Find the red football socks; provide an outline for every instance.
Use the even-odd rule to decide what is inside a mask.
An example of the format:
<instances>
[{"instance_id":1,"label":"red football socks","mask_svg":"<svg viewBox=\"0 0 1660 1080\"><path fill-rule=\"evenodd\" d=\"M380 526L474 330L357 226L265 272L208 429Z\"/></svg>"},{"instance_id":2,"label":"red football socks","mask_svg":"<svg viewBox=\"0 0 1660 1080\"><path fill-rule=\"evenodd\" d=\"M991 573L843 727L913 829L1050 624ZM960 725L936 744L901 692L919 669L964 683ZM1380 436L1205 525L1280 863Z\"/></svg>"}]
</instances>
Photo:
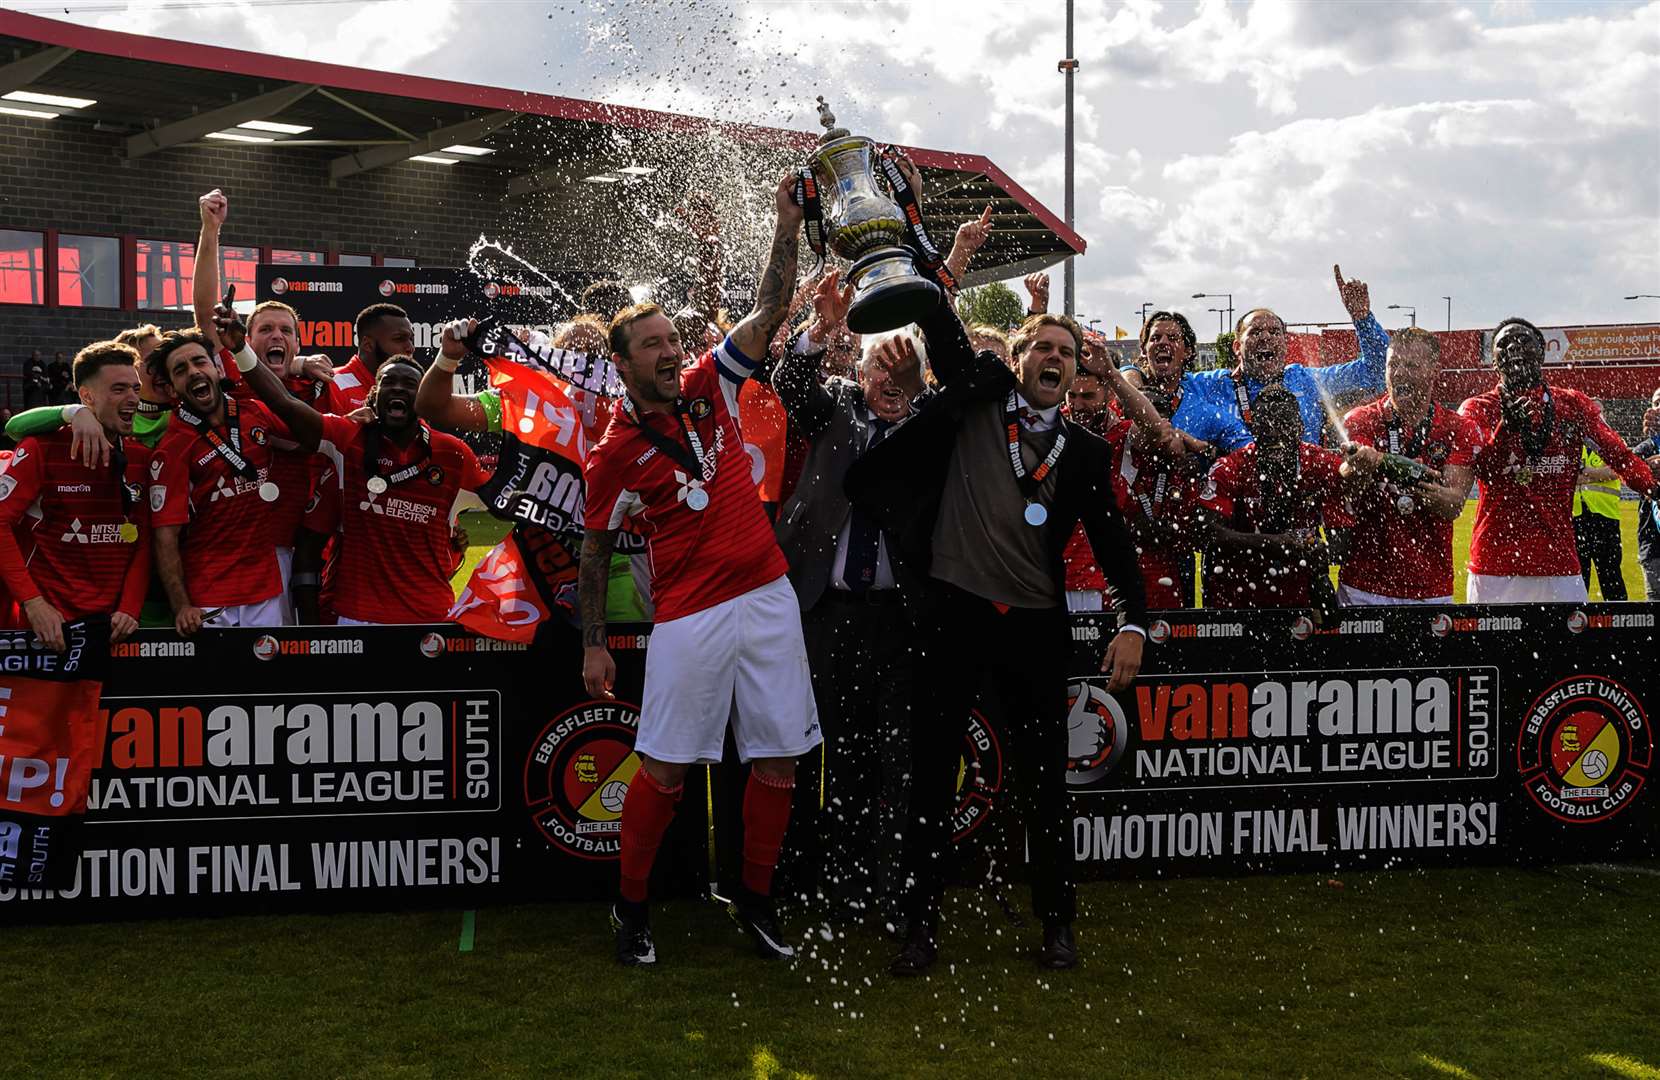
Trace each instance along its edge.
<instances>
[{"instance_id":1,"label":"red football socks","mask_svg":"<svg viewBox=\"0 0 1660 1080\"><path fill-rule=\"evenodd\" d=\"M668 789L662 786L642 767L636 773L628 788L621 817L620 850L621 875L620 892L623 900L641 904L647 899L649 878L663 836L674 815L676 805L683 791L683 784Z\"/></svg>"},{"instance_id":2,"label":"red football socks","mask_svg":"<svg viewBox=\"0 0 1660 1080\"><path fill-rule=\"evenodd\" d=\"M746 888L759 895L770 895L772 879L788 823L795 782L793 777L770 776L752 768L746 788L743 804L744 837L742 879Z\"/></svg>"}]
</instances>

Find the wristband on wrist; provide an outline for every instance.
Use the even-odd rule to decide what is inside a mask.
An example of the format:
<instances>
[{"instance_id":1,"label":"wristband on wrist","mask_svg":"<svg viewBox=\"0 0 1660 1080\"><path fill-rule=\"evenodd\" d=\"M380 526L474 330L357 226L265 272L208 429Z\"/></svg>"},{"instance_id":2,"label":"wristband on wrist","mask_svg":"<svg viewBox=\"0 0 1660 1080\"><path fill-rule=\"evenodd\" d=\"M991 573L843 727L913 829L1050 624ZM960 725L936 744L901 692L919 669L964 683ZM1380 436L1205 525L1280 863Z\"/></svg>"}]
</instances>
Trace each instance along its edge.
<instances>
[{"instance_id":1,"label":"wristband on wrist","mask_svg":"<svg viewBox=\"0 0 1660 1080\"><path fill-rule=\"evenodd\" d=\"M245 341L240 350L235 354L233 358L238 371L245 373L251 370L258 365L258 359Z\"/></svg>"},{"instance_id":2,"label":"wristband on wrist","mask_svg":"<svg viewBox=\"0 0 1660 1080\"><path fill-rule=\"evenodd\" d=\"M440 353L434 360L434 366L446 372L453 373L457 371L461 360L448 358Z\"/></svg>"},{"instance_id":3,"label":"wristband on wrist","mask_svg":"<svg viewBox=\"0 0 1660 1080\"><path fill-rule=\"evenodd\" d=\"M304 365L305 357L297 354L288 362L287 373L288 377L292 378L300 376L304 371Z\"/></svg>"},{"instance_id":4,"label":"wristband on wrist","mask_svg":"<svg viewBox=\"0 0 1660 1080\"><path fill-rule=\"evenodd\" d=\"M67 424L71 422L77 413L86 408L85 404L77 403L72 403L63 406L60 412L60 418L63 424Z\"/></svg>"}]
</instances>

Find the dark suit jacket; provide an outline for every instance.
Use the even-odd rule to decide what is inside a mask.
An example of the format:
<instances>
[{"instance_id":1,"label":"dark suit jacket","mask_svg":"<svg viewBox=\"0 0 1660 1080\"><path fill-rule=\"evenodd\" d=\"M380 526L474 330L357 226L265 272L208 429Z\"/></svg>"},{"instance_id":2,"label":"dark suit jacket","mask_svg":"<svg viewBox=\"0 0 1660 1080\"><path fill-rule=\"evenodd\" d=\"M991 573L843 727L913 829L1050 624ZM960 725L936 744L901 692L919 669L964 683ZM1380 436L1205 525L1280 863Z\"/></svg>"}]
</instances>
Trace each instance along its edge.
<instances>
[{"instance_id":1,"label":"dark suit jacket","mask_svg":"<svg viewBox=\"0 0 1660 1080\"><path fill-rule=\"evenodd\" d=\"M940 304L920 325L926 339L929 364L943 388L913 417L849 467L845 486L849 498L881 524L896 544L907 575L927 576L932 561L931 545L949 467L965 411L976 404L1002 401L1017 384L1014 374L992 353L974 354L960 320L943 297ZM1064 584L1063 552L1080 519L1108 583L1112 586L1119 622L1146 626L1146 601L1134 544L1115 506L1110 481L1110 451L1103 439L1062 417L1069 442L1055 467L1055 491L1048 508L1050 569L1057 584Z\"/></svg>"},{"instance_id":2,"label":"dark suit jacket","mask_svg":"<svg viewBox=\"0 0 1660 1080\"><path fill-rule=\"evenodd\" d=\"M777 364L772 382L790 418L792 428L812 443L797 486L780 510L774 530L789 567L789 576L803 611L812 610L828 586L839 536L852 510L843 486L844 478L869 436L859 385L839 377L820 384L819 373L822 351L799 355L792 350Z\"/></svg>"}]
</instances>

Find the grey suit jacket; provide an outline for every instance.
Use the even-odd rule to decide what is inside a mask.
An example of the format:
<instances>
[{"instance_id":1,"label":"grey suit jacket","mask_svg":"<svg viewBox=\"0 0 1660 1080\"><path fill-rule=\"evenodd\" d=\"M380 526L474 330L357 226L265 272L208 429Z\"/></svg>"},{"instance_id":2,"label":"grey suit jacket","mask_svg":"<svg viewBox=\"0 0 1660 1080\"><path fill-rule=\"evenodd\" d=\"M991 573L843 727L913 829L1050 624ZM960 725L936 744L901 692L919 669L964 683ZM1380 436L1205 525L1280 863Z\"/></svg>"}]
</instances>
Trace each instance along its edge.
<instances>
[{"instance_id":1,"label":"grey suit jacket","mask_svg":"<svg viewBox=\"0 0 1660 1080\"><path fill-rule=\"evenodd\" d=\"M792 352L779 362L772 381L796 431L809 440L811 445L798 484L777 515L776 537L789 565L788 573L804 612L813 609L829 585L839 536L852 510L843 487L844 476L865 445L870 435L860 386L848 380L835 377L821 384L817 378L822 353L799 355Z\"/></svg>"}]
</instances>

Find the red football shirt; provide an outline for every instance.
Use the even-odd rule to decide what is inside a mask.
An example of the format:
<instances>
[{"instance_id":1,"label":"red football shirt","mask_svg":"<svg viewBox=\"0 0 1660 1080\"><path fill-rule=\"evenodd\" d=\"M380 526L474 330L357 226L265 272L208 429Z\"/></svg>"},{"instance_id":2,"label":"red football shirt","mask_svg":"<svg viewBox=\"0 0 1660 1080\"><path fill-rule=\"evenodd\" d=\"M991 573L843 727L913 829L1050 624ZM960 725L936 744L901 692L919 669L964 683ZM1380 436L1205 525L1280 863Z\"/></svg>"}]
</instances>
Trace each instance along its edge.
<instances>
[{"instance_id":1,"label":"red football shirt","mask_svg":"<svg viewBox=\"0 0 1660 1080\"><path fill-rule=\"evenodd\" d=\"M227 398L227 421L234 411L243 455L256 474L251 477L238 473L209 440L175 413L150 462L150 505L154 526L185 525L180 546L185 586L193 605L201 608L226 607L267 601L282 590L275 550L271 505L260 497L260 486L271 481L272 441L289 435L262 403L248 399ZM229 442L229 424L216 430L219 439Z\"/></svg>"},{"instance_id":2,"label":"red football shirt","mask_svg":"<svg viewBox=\"0 0 1660 1080\"><path fill-rule=\"evenodd\" d=\"M1584 445L1590 445L1633 489L1643 493L1652 490L1655 478L1645 462L1635 456L1603 419L1599 405L1586 395L1568 388L1549 387L1554 422L1538 456L1529 456L1517 427L1502 421L1499 388L1465 400L1459 411L1478 426L1481 446L1474 470L1480 491L1469 565L1471 573L1505 576L1566 576L1580 573L1572 517L1572 503ZM1523 395L1533 426L1543 427L1545 387L1535 387Z\"/></svg>"},{"instance_id":3,"label":"red football shirt","mask_svg":"<svg viewBox=\"0 0 1660 1080\"><path fill-rule=\"evenodd\" d=\"M752 477L752 465L736 421L738 391L756 364L742 355L729 339L681 372L681 395L702 445L702 476L689 475L682 464L658 448L626 414L622 398L614 406L617 412L602 439L590 450L584 468L587 529L613 530L632 516L639 532L647 538L656 621L664 622L711 607L783 576L788 569ZM679 420L672 413L644 412L638 420L689 451ZM695 491L709 500L702 511L690 509L685 500Z\"/></svg>"},{"instance_id":4,"label":"red football shirt","mask_svg":"<svg viewBox=\"0 0 1660 1080\"><path fill-rule=\"evenodd\" d=\"M1402 514L1396 502L1405 493L1393 484L1377 482L1350 494L1348 505L1355 522L1351 532L1350 550L1339 575L1344 585L1390 598L1422 600L1453 595L1454 575L1452 550L1453 522L1422 508ZM1391 451L1390 422L1394 412L1386 398L1353 409L1344 420L1352 441L1387 452L1403 453L1436 469L1472 465L1481 439L1475 423L1447 408L1434 407L1429 429L1418 448L1413 446L1418 430L1399 429L1399 450Z\"/></svg>"},{"instance_id":5,"label":"red football shirt","mask_svg":"<svg viewBox=\"0 0 1660 1080\"><path fill-rule=\"evenodd\" d=\"M1139 457L1130 445L1133 422L1124 419L1110 428L1107 437L1111 449L1112 484L1116 502L1135 543L1149 607L1156 609L1184 608L1192 602L1183 581L1190 581L1193 571L1193 546L1172 537L1167 530L1171 523L1183 525L1180 532L1191 536L1198 494L1194 478L1178 464L1168 469L1158 467L1162 462L1150 464L1146 454ZM1153 526L1154 519L1165 528Z\"/></svg>"},{"instance_id":6,"label":"red football shirt","mask_svg":"<svg viewBox=\"0 0 1660 1080\"><path fill-rule=\"evenodd\" d=\"M271 469L271 480L279 486L279 497L270 507L272 535L277 546L292 547L322 466L322 458L315 453L302 451L290 439L280 438L275 441ZM326 409L329 398L329 383L301 377L284 378L285 386L292 395L319 410ZM231 394L242 400L258 400L239 373L233 379ZM224 364L227 372L236 371L233 357Z\"/></svg>"},{"instance_id":7,"label":"red football shirt","mask_svg":"<svg viewBox=\"0 0 1660 1080\"><path fill-rule=\"evenodd\" d=\"M151 452L131 436L120 441L126 456L125 474L119 483L113 467L89 469L70 456L71 431L64 428L46 435L26 438L0 466L0 578L6 595L0 599L0 613L11 627L27 626L20 605L42 595L66 619L119 611L137 619L143 602L149 575L150 516L144 492Z\"/></svg>"},{"instance_id":8,"label":"red football shirt","mask_svg":"<svg viewBox=\"0 0 1660 1080\"><path fill-rule=\"evenodd\" d=\"M364 406L369 392L373 388L374 374L369 371L359 355L354 354L346 364L334 369L334 380L329 384L322 411L344 416Z\"/></svg>"},{"instance_id":9,"label":"red football shirt","mask_svg":"<svg viewBox=\"0 0 1660 1080\"><path fill-rule=\"evenodd\" d=\"M1286 566L1285 561L1249 549L1211 549L1205 557L1204 604L1207 608L1307 607L1311 602L1309 569L1304 566ZM1199 497L1201 504L1219 516L1226 527L1238 532L1262 532L1266 513L1257 464L1257 448L1254 443L1224 456L1212 467ZM1343 507L1343 481L1340 474L1341 454L1304 442L1299 448L1299 468L1289 516L1281 531L1311 530L1323 524L1341 528L1352 523Z\"/></svg>"},{"instance_id":10,"label":"red football shirt","mask_svg":"<svg viewBox=\"0 0 1660 1080\"><path fill-rule=\"evenodd\" d=\"M388 484L385 492L370 492L367 456L371 427L337 416L325 416L321 454L339 459L343 484L336 493L319 493L318 508L328 507L337 494L340 544L334 576L333 607L339 616L372 623L422 623L443 621L455 599L449 582L460 561L449 538L459 492L475 489L490 479L469 447L459 439L421 424L424 435L402 449L385 437L378 440L378 475ZM307 525L328 532L326 522L309 516Z\"/></svg>"}]
</instances>

